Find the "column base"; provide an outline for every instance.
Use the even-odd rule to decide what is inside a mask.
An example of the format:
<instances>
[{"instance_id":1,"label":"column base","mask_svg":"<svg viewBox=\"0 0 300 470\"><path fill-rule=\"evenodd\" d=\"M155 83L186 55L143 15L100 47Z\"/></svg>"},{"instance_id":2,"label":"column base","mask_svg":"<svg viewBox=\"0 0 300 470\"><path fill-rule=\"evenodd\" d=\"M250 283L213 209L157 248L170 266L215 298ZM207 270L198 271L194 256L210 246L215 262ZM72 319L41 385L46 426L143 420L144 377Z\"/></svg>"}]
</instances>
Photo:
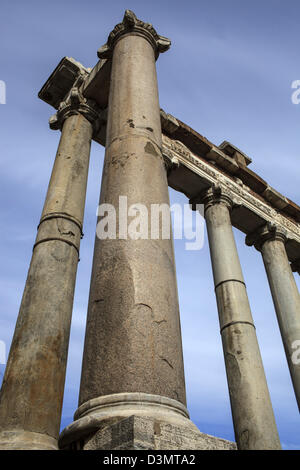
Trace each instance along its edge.
<instances>
[{"instance_id":1,"label":"column base","mask_svg":"<svg viewBox=\"0 0 300 470\"><path fill-rule=\"evenodd\" d=\"M10 430L6 431L0 431L0 450L58 450L58 445L57 440L50 436L44 434L27 431L17 430Z\"/></svg>"},{"instance_id":2,"label":"column base","mask_svg":"<svg viewBox=\"0 0 300 470\"><path fill-rule=\"evenodd\" d=\"M89 401L79 407L75 414L75 421L66 428L62 433L59 440L59 447L63 449L92 450L185 450L236 450L236 444L231 442L201 433L192 422L184 405L175 400L160 396L141 393L123 393L99 397Z\"/></svg>"}]
</instances>

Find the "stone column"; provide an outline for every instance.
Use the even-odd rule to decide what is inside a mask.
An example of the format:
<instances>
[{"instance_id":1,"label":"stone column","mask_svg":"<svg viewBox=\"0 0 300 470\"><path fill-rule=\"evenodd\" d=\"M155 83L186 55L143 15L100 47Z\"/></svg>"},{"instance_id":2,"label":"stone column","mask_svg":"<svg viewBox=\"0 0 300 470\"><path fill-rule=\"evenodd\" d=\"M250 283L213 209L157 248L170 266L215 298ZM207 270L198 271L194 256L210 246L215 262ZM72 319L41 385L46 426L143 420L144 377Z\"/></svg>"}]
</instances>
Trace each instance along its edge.
<instances>
[{"instance_id":1,"label":"stone column","mask_svg":"<svg viewBox=\"0 0 300 470\"><path fill-rule=\"evenodd\" d=\"M263 227L255 233L246 237L246 244L250 245L254 244L257 249L261 251L270 287L276 313L284 347L295 393L299 409L300 411L300 363L297 359L296 352L300 344L300 298L296 283L292 272L285 248L286 234L283 230L270 223Z\"/></svg>"},{"instance_id":2,"label":"stone column","mask_svg":"<svg viewBox=\"0 0 300 470\"><path fill-rule=\"evenodd\" d=\"M60 425L73 298L82 227L88 171L90 150L93 128L97 113L92 104L80 96L75 87L66 101L62 103L56 116L49 121L52 128L62 128L61 137L35 242L30 266L0 395L0 449L57 449L57 441Z\"/></svg>"},{"instance_id":3,"label":"stone column","mask_svg":"<svg viewBox=\"0 0 300 470\"><path fill-rule=\"evenodd\" d=\"M187 417L180 323L172 238L164 239L160 231L158 239L150 239L150 225L147 239L132 239L122 232L118 222L116 239L96 239L95 244L79 401L79 407L75 414L75 422L66 428L60 439L62 448L72 442L81 440L86 449L85 436L122 418L133 416L159 417L163 421L193 426ZM127 197L127 208L134 204L141 204L148 209L150 222L150 211L152 203L169 205L168 185L162 152L160 113L155 62L159 53L168 49L170 41L158 35L152 26L137 19L132 12L126 10L123 22L117 25L109 36L108 43L98 51L100 57L112 57L112 68L109 100L105 158L100 203L110 203L116 210L117 220L125 215L119 207L119 196ZM95 448L101 448L99 441Z\"/></svg>"},{"instance_id":4,"label":"stone column","mask_svg":"<svg viewBox=\"0 0 300 470\"><path fill-rule=\"evenodd\" d=\"M246 288L240 264L231 224L230 213L232 202L229 195L219 188L210 188L197 202L203 202L205 206L205 214L215 287L227 377L236 440L238 449L280 449L280 444L261 357L249 304Z\"/></svg>"}]
</instances>

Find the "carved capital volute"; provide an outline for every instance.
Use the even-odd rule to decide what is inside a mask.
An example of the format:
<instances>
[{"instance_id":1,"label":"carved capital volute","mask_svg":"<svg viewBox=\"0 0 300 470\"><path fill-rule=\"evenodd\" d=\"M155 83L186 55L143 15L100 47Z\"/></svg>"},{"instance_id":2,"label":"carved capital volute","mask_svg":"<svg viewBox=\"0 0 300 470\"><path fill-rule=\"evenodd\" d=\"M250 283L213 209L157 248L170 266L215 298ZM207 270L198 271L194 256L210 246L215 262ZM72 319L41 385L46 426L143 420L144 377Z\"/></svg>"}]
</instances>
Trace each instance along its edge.
<instances>
[{"instance_id":1,"label":"carved capital volute","mask_svg":"<svg viewBox=\"0 0 300 470\"><path fill-rule=\"evenodd\" d=\"M164 164L168 175L174 170L178 168L180 166L180 162L179 161L168 149L165 148L164 147L162 155L163 153Z\"/></svg>"},{"instance_id":2,"label":"carved capital volute","mask_svg":"<svg viewBox=\"0 0 300 470\"><path fill-rule=\"evenodd\" d=\"M251 246L253 245L260 252L264 243L268 240L278 240L286 243L287 238L287 234L286 230L272 222L269 222L263 226L259 228L254 232L247 235L245 241L246 245Z\"/></svg>"},{"instance_id":3,"label":"carved capital volute","mask_svg":"<svg viewBox=\"0 0 300 470\"><path fill-rule=\"evenodd\" d=\"M104 46L100 47L97 53L98 57L102 59L112 58L113 49L117 41L124 35L135 35L144 37L152 46L154 50L156 59L158 58L159 54L168 50L172 42L168 38L158 35L152 24L141 21L136 16L131 10L126 10L124 16L123 21L115 26L115 27L109 35L107 42Z\"/></svg>"},{"instance_id":4,"label":"carved capital volute","mask_svg":"<svg viewBox=\"0 0 300 470\"><path fill-rule=\"evenodd\" d=\"M62 129L63 123L67 118L73 115L79 114L83 115L86 119L92 123L93 127L94 134L98 131L99 116L101 111L97 104L93 100L85 98L80 91L81 79L76 84L70 91L67 96L65 100L60 103L57 113L50 117L49 122L50 128L55 130Z\"/></svg>"},{"instance_id":5,"label":"carved capital volute","mask_svg":"<svg viewBox=\"0 0 300 470\"><path fill-rule=\"evenodd\" d=\"M216 204L223 204L231 211L234 205L234 202L230 196L230 193L223 188L219 185L216 184L211 186L211 187L190 200L190 205L191 203L192 208L196 207L196 204L204 204L204 212L210 207Z\"/></svg>"}]
</instances>

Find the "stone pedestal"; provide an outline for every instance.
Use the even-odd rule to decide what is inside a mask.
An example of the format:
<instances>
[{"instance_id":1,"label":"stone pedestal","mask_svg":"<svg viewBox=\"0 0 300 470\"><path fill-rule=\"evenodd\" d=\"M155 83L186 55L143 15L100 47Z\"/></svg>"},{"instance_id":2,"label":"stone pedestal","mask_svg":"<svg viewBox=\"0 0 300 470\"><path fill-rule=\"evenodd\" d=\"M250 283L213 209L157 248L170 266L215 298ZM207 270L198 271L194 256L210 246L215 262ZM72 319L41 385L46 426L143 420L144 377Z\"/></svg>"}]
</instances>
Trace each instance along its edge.
<instances>
[{"instance_id":1,"label":"stone pedestal","mask_svg":"<svg viewBox=\"0 0 300 470\"><path fill-rule=\"evenodd\" d=\"M232 450L236 449L235 443L201 433L194 424L190 421L187 409L179 402L166 397L141 393L122 393L100 397L92 400L79 407L75 415L75 421L64 430L60 437L60 445L61 449L94 450L182 450L216 450Z\"/></svg>"},{"instance_id":2,"label":"stone pedestal","mask_svg":"<svg viewBox=\"0 0 300 470\"><path fill-rule=\"evenodd\" d=\"M183 423L172 423L157 419L132 415L117 422L109 425L100 430L85 442L84 450L191 450L236 450L236 444L232 442L195 431L191 429L189 422L185 427Z\"/></svg>"}]
</instances>

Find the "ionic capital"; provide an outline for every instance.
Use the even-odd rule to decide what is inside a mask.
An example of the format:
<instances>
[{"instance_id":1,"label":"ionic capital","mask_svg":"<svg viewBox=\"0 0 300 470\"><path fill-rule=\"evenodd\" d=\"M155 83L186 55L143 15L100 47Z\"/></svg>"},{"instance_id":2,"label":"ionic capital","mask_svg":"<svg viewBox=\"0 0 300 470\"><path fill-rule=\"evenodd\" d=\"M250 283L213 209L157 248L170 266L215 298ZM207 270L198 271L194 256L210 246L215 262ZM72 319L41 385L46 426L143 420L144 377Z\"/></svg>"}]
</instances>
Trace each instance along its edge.
<instances>
[{"instance_id":1,"label":"ionic capital","mask_svg":"<svg viewBox=\"0 0 300 470\"><path fill-rule=\"evenodd\" d=\"M254 245L257 250L260 251L264 243L268 240L279 240L285 243L287 239L287 234L286 230L278 226L272 222L269 222L255 231L247 235L245 241L246 245L250 246Z\"/></svg>"},{"instance_id":2,"label":"ionic capital","mask_svg":"<svg viewBox=\"0 0 300 470\"><path fill-rule=\"evenodd\" d=\"M163 155L164 163L168 176L171 172L171 171L179 167L180 165L179 161L169 150L164 148L163 151Z\"/></svg>"},{"instance_id":3,"label":"ionic capital","mask_svg":"<svg viewBox=\"0 0 300 470\"><path fill-rule=\"evenodd\" d=\"M97 53L98 57L102 59L106 59L112 56L113 49L117 41L124 35L135 35L144 37L152 46L154 50L156 60L159 54L168 50L172 42L167 38L159 35L153 27L152 24L141 21L136 16L131 10L126 10L124 16L123 21L115 26L115 27L109 35L107 42L104 46L100 47Z\"/></svg>"},{"instance_id":4,"label":"ionic capital","mask_svg":"<svg viewBox=\"0 0 300 470\"><path fill-rule=\"evenodd\" d=\"M60 103L57 113L50 117L49 122L50 128L55 130L62 129L63 123L70 116L78 114L82 114L86 119L92 123L95 134L98 129L98 119L101 111L97 104L92 100L86 98L81 94L79 90L79 86L74 86L70 91L65 100Z\"/></svg>"},{"instance_id":5,"label":"ionic capital","mask_svg":"<svg viewBox=\"0 0 300 470\"><path fill-rule=\"evenodd\" d=\"M230 193L220 186L218 185L213 185L208 189L198 195L190 200L190 204L192 205L192 209L196 204L204 204L204 212L210 207L216 204L223 204L231 211L232 207L234 206L234 202L230 196Z\"/></svg>"}]
</instances>

